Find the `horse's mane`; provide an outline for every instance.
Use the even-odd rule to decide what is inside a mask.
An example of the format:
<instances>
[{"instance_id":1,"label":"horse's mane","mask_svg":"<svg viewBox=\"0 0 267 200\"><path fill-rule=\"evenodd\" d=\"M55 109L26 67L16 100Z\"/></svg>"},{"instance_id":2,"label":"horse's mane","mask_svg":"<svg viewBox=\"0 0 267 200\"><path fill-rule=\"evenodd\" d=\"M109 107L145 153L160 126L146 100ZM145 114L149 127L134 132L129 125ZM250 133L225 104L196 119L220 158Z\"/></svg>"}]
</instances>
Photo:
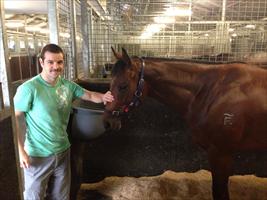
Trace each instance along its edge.
<instances>
[{"instance_id":1,"label":"horse's mane","mask_svg":"<svg viewBox=\"0 0 267 200\"><path fill-rule=\"evenodd\" d=\"M226 64L241 63L245 64L248 62L240 61L209 61L205 60L191 59L184 59L174 58L158 57L142 57L143 59L156 60L160 61L181 62L189 62L193 63L208 64ZM138 56L134 56L131 58L135 58Z\"/></svg>"},{"instance_id":2,"label":"horse's mane","mask_svg":"<svg viewBox=\"0 0 267 200\"><path fill-rule=\"evenodd\" d=\"M112 68L111 74L113 75L111 76L116 76L118 74L122 71L124 71L127 67L127 65L123 60L119 59L114 65Z\"/></svg>"},{"instance_id":3,"label":"horse's mane","mask_svg":"<svg viewBox=\"0 0 267 200\"><path fill-rule=\"evenodd\" d=\"M145 60L163 61L172 62L181 62L194 63L211 65L215 65L230 64L238 63L241 64L250 64L250 63L243 61L212 61L193 59L183 59L175 58L157 57L145 57L133 56L130 58L135 59L139 59L141 58ZM115 75L119 73L127 68L127 64L122 60L118 60L114 65L112 69L112 75Z\"/></svg>"}]
</instances>

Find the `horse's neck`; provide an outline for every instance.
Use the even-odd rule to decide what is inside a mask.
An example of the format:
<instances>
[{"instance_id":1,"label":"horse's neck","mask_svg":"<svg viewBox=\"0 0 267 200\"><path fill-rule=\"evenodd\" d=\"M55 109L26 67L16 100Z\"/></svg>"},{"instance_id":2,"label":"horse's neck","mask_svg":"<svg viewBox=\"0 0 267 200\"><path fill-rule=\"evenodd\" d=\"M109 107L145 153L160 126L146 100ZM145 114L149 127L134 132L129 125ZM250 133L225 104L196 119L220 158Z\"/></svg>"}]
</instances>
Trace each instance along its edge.
<instances>
[{"instance_id":1,"label":"horse's neck","mask_svg":"<svg viewBox=\"0 0 267 200\"><path fill-rule=\"evenodd\" d=\"M188 105L191 101L199 87L199 85L196 80L197 76L201 70L199 68L199 64L190 64L185 62L181 63L177 62L161 62L147 61L145 64L145 71L144 78L147 85L148 91L148 95L166 104L174 107L184 115L187 111Z\"/></svg>"}]
</instances>

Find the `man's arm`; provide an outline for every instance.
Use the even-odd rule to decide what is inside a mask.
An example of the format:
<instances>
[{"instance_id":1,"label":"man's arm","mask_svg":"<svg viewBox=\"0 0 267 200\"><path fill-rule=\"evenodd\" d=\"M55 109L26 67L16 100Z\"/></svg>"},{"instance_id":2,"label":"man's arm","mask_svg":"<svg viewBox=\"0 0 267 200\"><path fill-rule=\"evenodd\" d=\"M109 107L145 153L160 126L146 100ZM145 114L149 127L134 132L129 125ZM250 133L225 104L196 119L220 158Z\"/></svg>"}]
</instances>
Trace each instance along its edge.
<instances>
[{"instance_id":1,"label":"man's arm","mask_svg":"<svg viewBox=\"0 0 267 200\"><path fill-rule=\"evenodd\" d=\"M96 92L85 90L85 92L81 98L81 99L94 102L97 103L101 103L102 101L105 105L107 102L111 102L115 99L114 98L109 90L108 92L107 92L103 94L103 93Z\"/></svg>"},{"instance_id":2,"label":"man's arm","mask_svg":"<svg viewBox=\"0 0 267 200\"><path fill-rule=\"evenodd\" d=\"M19 154L20 162L20 166L23 168L28 168L30 164L29 156L28 155L24 149L25 136L26 132L26 123L25 119L24 112L19 111L15 111L16 125L17 130L18 144Z\"/></svg>"}]
</instances>

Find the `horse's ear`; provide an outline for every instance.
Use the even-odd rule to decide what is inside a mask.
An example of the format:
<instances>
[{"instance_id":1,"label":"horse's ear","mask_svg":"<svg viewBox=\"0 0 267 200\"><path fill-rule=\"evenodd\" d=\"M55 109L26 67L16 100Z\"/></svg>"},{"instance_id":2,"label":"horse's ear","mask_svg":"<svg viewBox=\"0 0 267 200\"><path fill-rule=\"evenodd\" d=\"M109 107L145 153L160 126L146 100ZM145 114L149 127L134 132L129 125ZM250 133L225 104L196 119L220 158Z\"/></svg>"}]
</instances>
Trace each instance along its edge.
<instances>
[{"instance_id":1,"label":"horse's ear","mask_svg":"<svg viewBox=\"0 0 267 200\"><path fill-rule=\"evenodd\" d=\"M123 61L127 63L129 67L131 64L131 60L127 52L123 47L122 49L122 57Z\"/></svg>"},{"instance_id":2,"label":"horse's ear","mask_svg":"<svg viewBox=\"0 0 267 200\"><path fill-rule=\"evenodd\" d=\"M121 55L117 53L113 47L111 46L112 51L116 59L119 60L121 57Z\"/></svg>"}]
</instances>

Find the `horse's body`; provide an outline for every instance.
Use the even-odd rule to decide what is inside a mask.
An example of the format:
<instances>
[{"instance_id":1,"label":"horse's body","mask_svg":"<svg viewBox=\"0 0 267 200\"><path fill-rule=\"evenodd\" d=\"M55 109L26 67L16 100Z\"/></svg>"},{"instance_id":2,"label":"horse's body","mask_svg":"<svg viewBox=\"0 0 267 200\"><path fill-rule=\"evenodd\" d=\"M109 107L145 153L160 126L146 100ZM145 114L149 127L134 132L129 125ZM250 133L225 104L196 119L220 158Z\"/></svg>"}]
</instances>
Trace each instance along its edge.
<instances>
[{"instance_id":1,"label":"horse's body","mask_svg":"<svg viewBox=\"0 0 267 200\"><path fill-rule=\"evenodd\" d=\"M144 62L143 76L144 82L141 87L144 96L148 95L156 99L177 110L180 115L184 117L192 134L193 141L197 143L207 151L212 174L213 184L213 198L216 200L229 200L228 187L228 179L232 172L232 166L233 156L236 152L243 151L263 151L267 150L267 70L263 69L243 63L212 64L173 60L149 58L145 58L142 60L135 58L130 59L125 49L121 55L114 53L118 60L114 67L110 89L116 100L105 107L107 111L104 115L104 122L114 129L120 128L119 114L123 112L133 100L134 92L140 87L136 86L140 77L140 73L142 62ZM115 111L116 115L111 111Z\"/></svg>"}]
</instances>

